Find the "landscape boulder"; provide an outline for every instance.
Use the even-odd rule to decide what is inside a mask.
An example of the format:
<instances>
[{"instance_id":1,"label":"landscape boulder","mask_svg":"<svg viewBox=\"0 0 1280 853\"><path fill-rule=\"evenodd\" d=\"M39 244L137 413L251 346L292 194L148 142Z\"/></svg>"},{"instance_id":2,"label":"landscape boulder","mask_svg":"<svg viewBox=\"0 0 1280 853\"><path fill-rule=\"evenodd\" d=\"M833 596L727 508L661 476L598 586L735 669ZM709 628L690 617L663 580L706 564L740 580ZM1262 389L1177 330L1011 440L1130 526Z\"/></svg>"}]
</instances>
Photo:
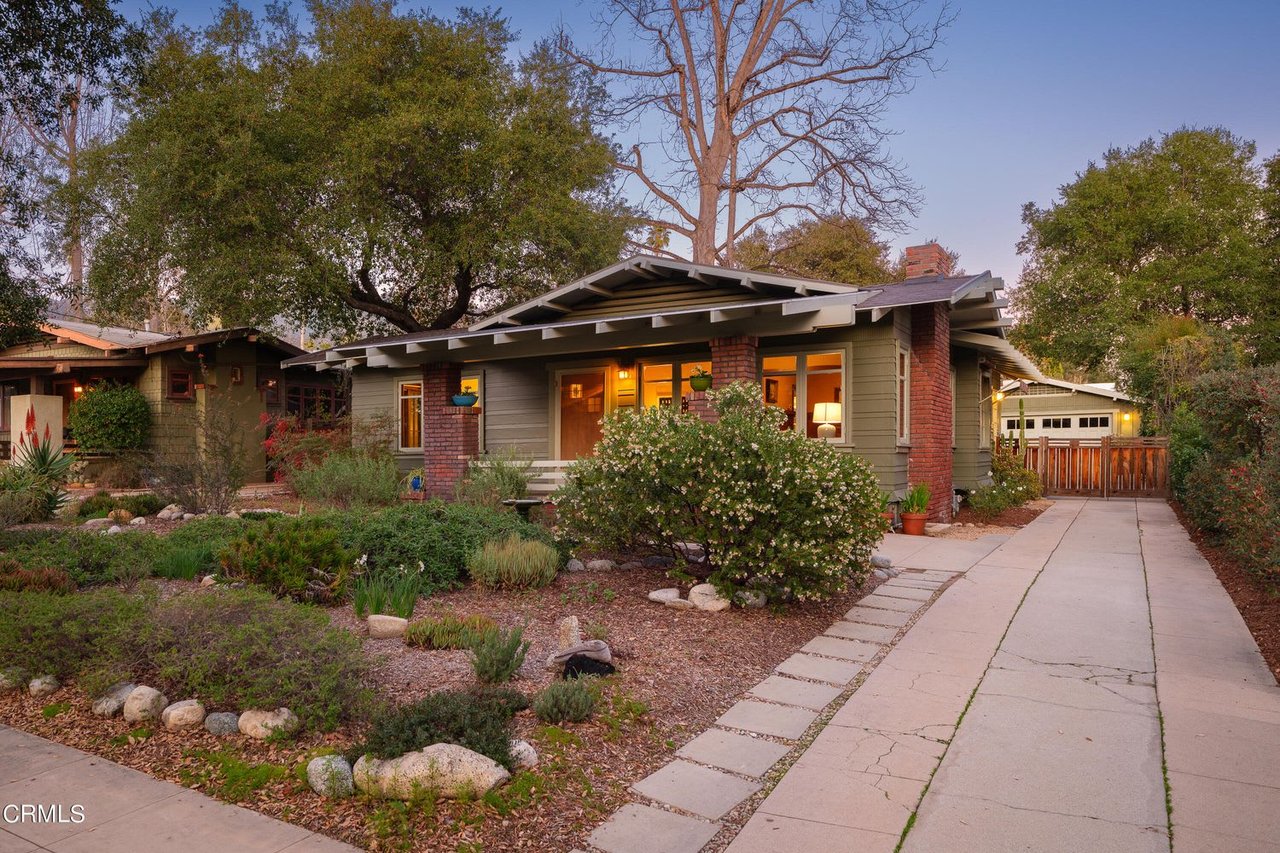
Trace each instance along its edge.
<instances>
[{"instance_id":1,"label":"landscape boulder","mask_svg":"<svg viewBox=\"0 0 1280 853\"><path fill-rule=\"evenodd\" d=\"M16 667L11 667L0 671L0 695L17 690L27 685L29 681L29 676L24 669Z\"/></svg>"},{"instance_id":2,"label":"landscape boulder","mask_svg":"<svg viewBox=\"0 0 1280 853\"><path fill-rule=\"evenodd\" d=\"M172 520L181 519L186 511L181 505L174 503L166 506L155 516L160 520Z\"/></svg>"},{"instance_id":3,"label":"landscape boulder","mask_svg":"<svg viewBox=\"0 0 1280 853\"><path fill-rule=\"evenodd\" d=\"M673 565L674 561L671 557L664 555L652 555L644 558L642 562L643 567L648 568L666 568Z\"/></svg>"},{"instance_id":4,"label":"landscape boulder","mask_svg":"<svg viewBox=\"0 0 1280 853\"><path fill-rule=\"evenodd\" d=\"M256 739L265 740L277 732L291 734L299 728L300 721L290 709L281 707L273 711L257 710L244 711L238 719L239 731L243 734Z\"/></svg>"},{"instance_id":5,"label":"landscape boulder","mask_svg":"<svg viewBox=\"0 0 1280 853\"><path fill-rule=\"evenodd\" d=\"M570 658L576 655L581 655L605 663L612 663L612 654L610 648L604 640L587 640L574 646L562 649L550 656L547 662L547 668L553 668L564 665Z\"/></svg>"},{"instance_id":6,"label":"landscape boulder","mask_svg":"<svg viewBox=\"0 0 1280 853\"><path fill-rule=\"evenodd\" d=\"M35 678L30 681L28 685L28 691L31 696L38 698L43 698L53 694L62 686L59 681L54 675L44 675Z\"/></svg>"},{"instance_id":7,"label":"landscape boulder","mask_svg":"<svg viewBox=\"0 0 1280 853\"><path fill-rule=\"evenodd\" d=\"M512 740L511 745L511 754L517 769L526 770L534 768L538 764L539 757L535 748L525 740Z\"/></svg>"},{"instance_id":8,"label":"landscape boulder","mask_svg":"<svg viewBox=\"0 0 1280 853\"><path fill-rule=\"evenodd\" d=\"M138 516L129 521L129 526L144 526L147 524L146 517Z\"/></svg>"},{"instance_id":9,"label":"landscape boulder","mask_svg":"<svg viewBox=\"0 0 1280 853\"><path fill-rule=\"evenodd\" d=\"M392 759L380 760L366 755L357 760L353 769L354 784L357 789L373 797L406 800L432 793L443 798L479 797L509 780L511 775L504 767L485 756L455 744L439 743Z\"/></svg>"},{"instance_id":10,"label":"landscape boulder","mask_svg":"<svg viewBox=\"0 0 1280 853\"><path fill-rule=\"evenodd\" d=\"M161 720L166 729L173 731L177 731L199 727L204 721L206 714L204 706L197 700L191 699L177 702L169 705L162 711Z\"/></svg>"},{"instance_id":11,"label":"landscape boulder","mask_svg":"<svg viewBox=\"0 0 1280 853\"><path fill-rule=\"evenodd\" d=\"M586 562L585 569L593 571L611 571L617 568L617 564L613 561L608 559L597 559Z\"/></svg>"},{"instance_id":12,"label":"landscape boulder","mask_svg":"<svg viewBox=\"0 0 1280 853\"><path fill-rule=\"evenodd\" d=\"M91 707L92 714L102 717L110 718L115 716L121 712L129 695L138 686L132 683L122 682L112 686L103 694L94 701Z\"/></svg>"},{"instance_id":13,"label":"landscape boulder","mask_svg":"<svg viewBox=\"0 0 1280 853\"><path fill-rule=\"evenodd\" d=\"M566 570L570 572L579 572L585 570L586 567L582 560L575 558L568 560L566 566Z\"/></svg>"},{"instance_id":14,"label":"landscape boulder","mask_svg":"<svg viewBox=\"0 0 1280 853\"><path fill-rule=\"evenodd\" d=\"M760 609L765 607L767 603L767 598L764 593L752 590L739 590L734 597L734 601L741 607L749 609Z\"/></svg>"},{"instance_id":15,"label":"landscape boulder","mask_svg":"<svg viewBox=\"0 0 1280 853\"><path fill-rule=\"evenodd\" d=\"M408 620L393 616L378 614L371 614L367 618L370 639L386 639L403 637L408 627Z\"/></svg>"},{"instance_id":16,"label":"landscape boulder","mask_svg":"<svg viewBox=\"0 0 1280 853\"><path fill-rule=\"evenodd\" d=\"M308 763L306 771L308 783L314 791L322 796L332 798L341 798L351 796L354 792L354 784L352 767L345 758L339 755L327 755L314 758Z\"/></svg>"},{"instance_id":17,"label":"landscape boulder","mask_svg":"<svg viewBox=\"0 0 1280 853\"><path fill-rule=\"evenodd\" d=\"M697 606L687 599L677 597L673 599L668 599L663 601L664 605L670 608L680 610L696 610Z\"/></svg>"},{"instance_id":18,"label":"landscape boulder","mask_svg":"<svg viewBox=\"0 0 1280 853\"><path fill-rule=\"evenodd\" d=\"M731 602L719 594L714 585L707 583L695 585L689 592L687 599L700 610L715 612L726 610L731 606Z\"/></svg>"},{"instance_id":19,"label":"landscape boulder","mask_svg":"<svg viewBox=\"0 0 1280 853\"><path fill-rule=\"evenodd\" d=\"M892 566L892 561L888 556L877 554L871 557L870 563L873 568L882 569L887 569Z\"/></svg>"},{"instance_id":20,"label":"landscape boulder","mask_svg":"<svg viewBox=\"0 0 1280 853\"><path fill-rule=\"evenodd\" d=\"M159 720L165 708L169 703L166 697L156 689L143 685L135 687L128 695L123 706L123 715L126 722L137 723Z\"/></svg>"},{"instance_id":21,"label":"landscape boulder","mask_svg":"<svg viewBox=\"0 0 1280 853\"><path fill-rule=\"evenodd\" d=\"M239 733L239 715L231 712L215 712L207 715L204 721L204 726L207 731L215 735L222 736L234 735Z\"/></svg>"},{"instance_id":22,"label":"landscape boulder","mask_svg":"<svg viewBox=\"0 0 1280 853\"><path fill-rule=\"evenodd\" d=\"M112 520L105 517L99 518L91 518L86 520L81 526L87 529L99 529L111 526L112 524Z\"/></svg>"},{"instance_id":23,"label":"landscape boulder","mask_svg":"<svg viewBox=\"0 0 1280 853\"><path fill-rule=\"evenodd\" d=\"M664 588L652 591L648 595L648 599L653 602L660 603L664 603L680 599L681 597L679 588Z\"/></svg>"}]
</instances>

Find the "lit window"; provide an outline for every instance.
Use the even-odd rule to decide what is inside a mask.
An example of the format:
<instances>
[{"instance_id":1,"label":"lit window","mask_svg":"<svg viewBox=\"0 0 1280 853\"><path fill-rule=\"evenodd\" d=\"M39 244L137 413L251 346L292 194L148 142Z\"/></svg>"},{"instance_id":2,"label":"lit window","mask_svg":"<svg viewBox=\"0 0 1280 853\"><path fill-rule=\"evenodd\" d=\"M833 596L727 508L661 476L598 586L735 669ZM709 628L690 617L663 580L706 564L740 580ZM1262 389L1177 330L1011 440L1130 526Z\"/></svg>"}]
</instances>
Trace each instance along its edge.
<instances>
[{"instance_id":1,"label":"lit window","mask_svg":"<svg viewBox=\"0 0 1280 853\"><path fill-rule=\"evenodd\" d=\"M399 384L399 432L401 449L420 449L422 445L422 426L423 422L422 397L422 384L418 382Z\"/></svg>"},{"instance_id":2,"label":"lit window","mask_svg":"<svg viewBox=\"0 0 1280 853\"><path fill-rule=\"evenodd\" d=\"M828 435L837 439L845 437L845 427L843 355L840 351L796 356L768 356L763 359L762 394L765 404L783 409L787 416L782 426L783 430L797 430L812 438ZM827 424L832 429L822 429Z\"/></svg>"}]
</instances>

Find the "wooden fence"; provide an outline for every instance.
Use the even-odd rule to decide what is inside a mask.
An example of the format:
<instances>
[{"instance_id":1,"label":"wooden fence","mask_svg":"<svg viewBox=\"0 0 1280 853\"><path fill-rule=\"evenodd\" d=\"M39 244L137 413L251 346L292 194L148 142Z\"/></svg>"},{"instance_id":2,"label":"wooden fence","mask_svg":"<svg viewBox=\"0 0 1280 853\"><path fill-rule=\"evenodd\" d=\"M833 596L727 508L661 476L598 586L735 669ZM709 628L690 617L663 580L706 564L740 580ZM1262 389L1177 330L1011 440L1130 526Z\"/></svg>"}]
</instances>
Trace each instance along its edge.
<instances>
[{"instance_id":1,"label":"wooden fence","mask_svg":"<svg viewBox=\"0 0 1280 853\"><path fill-rule=\"evenodd\" d=\"M1094 497L1169 497L1168 437L1077 439L1052 439L1043 437L1027 441L1023 456L1026 468L1038 472L1045 495L1074 495ZM1012 441L1015 452L1020 450L1018 441ZM1009 439L1002 439L1002 444L1009 444Z\"/></svg>"}]
</instances>

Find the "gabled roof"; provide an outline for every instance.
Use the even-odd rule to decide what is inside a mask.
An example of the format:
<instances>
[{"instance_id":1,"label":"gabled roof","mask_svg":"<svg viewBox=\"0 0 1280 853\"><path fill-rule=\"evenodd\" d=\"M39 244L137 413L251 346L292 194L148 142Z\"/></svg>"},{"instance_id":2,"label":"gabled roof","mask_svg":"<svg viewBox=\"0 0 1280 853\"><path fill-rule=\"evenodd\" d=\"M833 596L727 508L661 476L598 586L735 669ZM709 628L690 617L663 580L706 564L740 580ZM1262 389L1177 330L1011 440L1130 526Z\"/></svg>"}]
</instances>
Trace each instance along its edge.
<instances>
[{"instance_id":1,"label":"gabled roof","mask_svg":"<svg viewBox=\"0 0 1280 853\"><path fill-rule=\"evenodd\" d=\"M50 317L38 327L46 334L70 340L105 351L132 349L144 347L172 339L171 335L149 332L126 327L105 325L56 317Z\"/></svg>"},{"instance_id":2,"label":"gabled roof","mask_svg":"<svg viewBox=\"0 0 1280 853\"><path fill-rule=\"evenodd\" d=\"M1039 384L1055 387L1071 393L1089 394L1117 401L1134 402L1131 396L1115 389L1114 383L1086 384L1073 383L1057 379L1042 376L1034 381ZM1008 391L1016 387L1018 383L1012 382L1005 384L1002 390Z\"/></svg>"},{"instance_id":3,"label":"gabled roof","mask_svg":"<svg viewBox=\"0 0 1280 853\"><path fill-rule=\"evenodd\" d=\"M658 280L678 280L707 287L733 287L761 299L784 296L807 296L853 292L859 289L851 285L685 262L647 255L636 255L534 298L488 316L471 325L471 330L550 322L569 314L585 303L606 299L628 285Z\"/></svg>"}]
</instances>

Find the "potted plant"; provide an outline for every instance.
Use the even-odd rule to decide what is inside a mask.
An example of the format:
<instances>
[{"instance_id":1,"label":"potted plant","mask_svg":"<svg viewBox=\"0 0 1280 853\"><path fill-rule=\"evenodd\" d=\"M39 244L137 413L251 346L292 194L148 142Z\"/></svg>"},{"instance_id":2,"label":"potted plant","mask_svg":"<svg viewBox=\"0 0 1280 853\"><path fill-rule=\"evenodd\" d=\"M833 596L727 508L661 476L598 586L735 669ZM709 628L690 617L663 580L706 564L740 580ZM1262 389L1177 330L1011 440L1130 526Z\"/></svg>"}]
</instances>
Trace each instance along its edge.
<instances>
[{"instance_id":1,"label":"potted plant","mask_svg":"<svg viewBox=\"0 0 1280 853\"><path fill-rule=\"evenodd\" d=\"M478 395L473 392L465 391L452 395L452 405L459 407L469 407L474 406L478 399Z\"/></svg>"},{"instance_id":2,"label":"potted plant","mask_svg":"<svg viewBox=\"0 0 1280 853\"><path fill-rule=\"evenodd\" d=\"M891 504L892 497L889 493L881 492L880 497L880 514L887 522L891 532L895 522L895 511Z\"/></svg>"},{"instance_id":3,"label":"potted plant","mask_svg":"<svg viewBox=\"0 0 1280 853\"><path fill-rule=\"evenodd\" d=\"M924 535L927 516L927 511L931 493L929 486L923 482L909 487L899 506L902 523L902 533L910 535Z\"/></svg>"},{"instance_id":4,"label":"potted plant","mask_svg":"<svg viewBox=\"0 0 1280 853\"><path fill-rule=\"evenodd\" d=\"M702 367L698 366L692 370L689 381L691 389L695 391L704 392L711 388L713 378L711 373Z\"/></svg>"},{"instance_id":5,"label":"potted plant","mask_svg":"<svg viewBox=\"0 0 1280 853\"><path fill-rule=\"evenodd\" d=\"M423 490L425 483L425 469L420 466L409 471L402 480L402 485L407 488L407 497L411 499L418 500L423 498Z\"/></svg>"}]
</instances>

